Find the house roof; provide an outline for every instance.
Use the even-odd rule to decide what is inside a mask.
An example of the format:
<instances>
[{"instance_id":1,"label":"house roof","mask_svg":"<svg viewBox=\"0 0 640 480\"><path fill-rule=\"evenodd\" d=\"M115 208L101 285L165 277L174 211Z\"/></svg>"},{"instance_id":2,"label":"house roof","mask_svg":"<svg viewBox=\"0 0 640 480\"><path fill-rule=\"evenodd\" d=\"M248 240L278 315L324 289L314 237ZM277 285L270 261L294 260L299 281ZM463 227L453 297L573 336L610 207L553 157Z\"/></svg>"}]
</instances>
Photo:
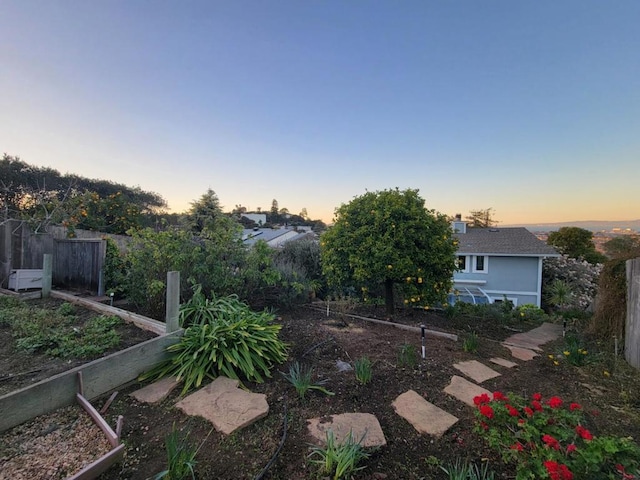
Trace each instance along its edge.
<instances>
[{"instance_id":1,"label":"house roof","mask_svg":"<svg viewBox=\"0 0 640 480\"><path fill-rule=\"evenodd\" d=\"M511 228L467 228L465 233L455 233L454 237L458 240L458 254L477 254L507 256L559 256L558 252L551 246L546 244L525 228L521 227Z\"/></svg>"},{"instance_id":2,"label":"house roof","mask_svg":"<svg viewBox=\"0 0 640 480\"><path fill-rule=\"evenodd\" d=\"M244 229L242 237L243 242L248 245L252 245L259 240L263 240L269 244L273 241L284 235L289 235L290 237L286 241L298 240L310 236L314 236L309 232L301 231L292 236L290 234L297 231L291 227L286 228L276 229Z\"/></svg>"}]
</instances>

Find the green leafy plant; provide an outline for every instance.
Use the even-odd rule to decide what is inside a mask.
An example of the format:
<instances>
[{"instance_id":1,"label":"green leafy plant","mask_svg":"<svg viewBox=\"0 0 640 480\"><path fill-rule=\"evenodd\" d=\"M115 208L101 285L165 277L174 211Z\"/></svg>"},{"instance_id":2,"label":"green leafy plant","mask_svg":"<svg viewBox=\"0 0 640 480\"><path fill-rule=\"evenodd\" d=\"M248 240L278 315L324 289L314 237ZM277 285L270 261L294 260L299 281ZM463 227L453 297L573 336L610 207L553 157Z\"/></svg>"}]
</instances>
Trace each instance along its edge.
<instances>
[{"instance_id":1,"label":"green leafy plant","mask_svg":"<svg viewBox=\"0 0 640 480\"><path fill-rule=\"evenodd\" d=\"M327 395L333 396L335 394L322 386L327 380L312 382L313 368L300 365L297 361L290 365L288 374L282 373L283 377L295 387L300 398L304 399L305 396L308 390L317 390Z\"/></svg>"},{"instance_id":2,"label":"green leafy plant","mask_svg":"<svg viewBox=\"0 0 640 480\"><path fill-rule=\"evenodd\" d=\"M470 463L457 458L455 462L450 462L445 466L439 465L440 469L448 475L449 480L492 480L495 478L495 474L489 469L488 463L484 463L480 466L474 463Z\"/></svg>"},{"instance_id":3,"label":"green leafy plant","mask_svg":"<svg viewBox=\"0 0 640 480\"><path fill-rule=\"evenodd\" d=\"M373 368L372 362L370 360L367 356L363 356L354 362L354 369L356 378L360 383L364 385L370 382L372 378Z\"/></svg>"},{"instance_id":4,"label":"green leafy plant","mask_svg":"<svg viewBox=\"0 0 640 480\"><path fill-rule=\"evenodd\" d=\"M56 309L58 314L65 316L70 316L75 314L76 310L74 305L68 302L64 302Z\"/></svg>"},{"instance_id":5,"label":"green leafy plant","mask_svg":"<svg viewBox=\"0 0 640 480\"><path fill-rule=\"evenodd\" d=\"M179 342L168 347L169 358L155 368L141 375L140 379L157 378L173 375L184 382L183 394L193 387L199 387L205 378L213 379L221 374L238 380L241 376L250 381L263 382L265 377L271 377L270 371L273 365L284 362L287 357L287 345L278 338L281 325L272 323L275 316L266 312L255 312L232 296L221 300L226 307L221 310L219 302L213 302L214 314L210 315L196 308L198 323L193 323L188 316L183 316L183 323L189 324ZM188 301L183 308L188 311L194 306ZM193 302L202 302L201 298Z\"/></svg>"},{"instance_id":6,"label":"green leafy plant","mask_svg":"<svg viewBox=\"0 0 640 480\"><path fill-rule=\"evenodd\" d=\"M470 332L472 333L467 334L464 340L462 345L463 351L470 353L476 353L479 347L479 336L474 332Z\"/></svg>"},{"instance_id":7,"label":"green leafy plant","mask_svg":"<svg viewBox=\"0 0 640 480\"><path fill-rule=\"evenodd\" d=\"M418 360L418 355L416 349L410 343L405 343L400 346L398 354L398 362L399 366L404 366L412 368L417 364Z\"/></svg>"},{"instance_id":8,"label":"green leafy plant","mask_svg":"<svg viewBox=\"0 0 640 480\"><path fill-rule=\"evenodd\" d=\"M369 458L370 454L365 451L361 444L362 440L356 442L350 432L344 442L337 443L332 430L328 430L326 434L326 441L324 447L313 447L309 456L311 462L318 466L319 473L322 475L328 475L334 480L350 478L354 473L365 468L364 466L357 466L360 462Z\"/></svg>"},{"instance_id":9,"label":"green leafy plant","mask_svg":"<svg viewBox=\"0 0 640 480\"><path fill-rule=\"evenodd\" d=\"M572 335L567 335L565 338L565 344L564 349L562 353L567 362L575 366L581 366L588 362L588 352L586 348L584 348L576 337Z\"/></svg>"},{"instance_id":10,"label":"green leafy plant","mask_svg":"<svg viewBox=\"0 0 640 480\"><path fill-rule=\"evenodd\" d=\"M196 455L201 447L206 441L212 430L209 433L199 446L193 444L188 442L189 432L184 433L177 429L174 423L171 431L165 440L165 447L167 455L167 468L161 472L154 476L154 480L183 480L190 477L195 480Z\"/></svg>"},{"instance_id":11,"label":"green leafy plant","mask_svg":"<svg viewBox=\"0 0 640 480\"><path fill-rule=\"evenodd\" d=\"M560 397L554 396L545 400L538 392L528 401L518 395L495 392L492 398L486 394L476 396L473 403L477 404L475 429L502 458L504 462L515 463L516 480L547 478L564 480L579 479L609 479L632 478L640 473L640 448L629 438L612 436L600 437L593 434L584 426L585 416L583 409L578 403L566 404Z\"/></svg>"}]
</instances>

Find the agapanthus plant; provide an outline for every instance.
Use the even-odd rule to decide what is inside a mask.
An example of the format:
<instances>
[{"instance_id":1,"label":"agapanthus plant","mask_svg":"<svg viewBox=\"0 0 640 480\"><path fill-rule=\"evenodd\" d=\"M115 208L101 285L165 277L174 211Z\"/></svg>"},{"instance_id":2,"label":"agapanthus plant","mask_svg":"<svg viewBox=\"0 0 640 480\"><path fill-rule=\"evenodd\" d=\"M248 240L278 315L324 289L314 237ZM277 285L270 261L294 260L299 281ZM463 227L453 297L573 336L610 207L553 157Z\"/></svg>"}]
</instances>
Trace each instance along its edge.
<instances>
[{"instance_id":1,"label":"agapanthus plant","mask_svg":"<svg viewBox=\"0 0 640 480\"><path fill-rule=\"evenodd\" d=\"M474 402L477 407L475 414L477 422L475 429L487 442L489 446L497 450L504 461L515 465L516 480L535 479L567 480L640 479L640 449L632 438L609 436L595 436L585 424L585 411L579 403L566 402L556 395L546 399L538 392L529 400L510 393L506 395L496 391L492 396L484 394L475 397Z\"/></svg>"}]
</instances>

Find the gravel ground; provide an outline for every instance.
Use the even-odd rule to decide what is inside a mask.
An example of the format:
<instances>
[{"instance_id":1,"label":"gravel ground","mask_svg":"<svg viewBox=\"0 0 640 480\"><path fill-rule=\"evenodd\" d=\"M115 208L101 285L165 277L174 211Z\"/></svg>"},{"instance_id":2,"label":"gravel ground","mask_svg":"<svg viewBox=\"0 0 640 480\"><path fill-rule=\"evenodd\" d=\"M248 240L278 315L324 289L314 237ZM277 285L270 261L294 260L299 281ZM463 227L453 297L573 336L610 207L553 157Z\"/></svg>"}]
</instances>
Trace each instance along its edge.
<instances>
[{"instance_id":1,"label":"gravel ground","mask_svg":"<svg viewBox=\"0 0 640 480\"><path fill-rule=\"evenodd\" d=\"M111 446L104 434L87 413L80 406L76 405L60 409L50 414L41 416L5 432L0 438L0 480L42 480L65 479L110 451Z\"/></svg>"}]
</instances>

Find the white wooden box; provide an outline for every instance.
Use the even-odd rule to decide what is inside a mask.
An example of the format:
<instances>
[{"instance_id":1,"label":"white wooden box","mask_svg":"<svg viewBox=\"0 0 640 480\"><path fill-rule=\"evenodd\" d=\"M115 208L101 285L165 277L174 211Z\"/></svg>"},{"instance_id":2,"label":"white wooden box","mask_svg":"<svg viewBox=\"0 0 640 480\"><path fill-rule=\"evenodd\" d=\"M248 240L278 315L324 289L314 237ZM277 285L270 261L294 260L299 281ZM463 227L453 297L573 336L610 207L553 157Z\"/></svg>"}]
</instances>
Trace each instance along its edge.
<instances>
[{"instance_id":1,"label":"white wooden box","mask_svg":"<svg viewBox=\"0 0 640 480\"><path fill-rule=\"evenodd\" d=\"M9 276L9 289L18 290L42 288L43 269L13 269Z\"/></svg>"}]
</instances>

